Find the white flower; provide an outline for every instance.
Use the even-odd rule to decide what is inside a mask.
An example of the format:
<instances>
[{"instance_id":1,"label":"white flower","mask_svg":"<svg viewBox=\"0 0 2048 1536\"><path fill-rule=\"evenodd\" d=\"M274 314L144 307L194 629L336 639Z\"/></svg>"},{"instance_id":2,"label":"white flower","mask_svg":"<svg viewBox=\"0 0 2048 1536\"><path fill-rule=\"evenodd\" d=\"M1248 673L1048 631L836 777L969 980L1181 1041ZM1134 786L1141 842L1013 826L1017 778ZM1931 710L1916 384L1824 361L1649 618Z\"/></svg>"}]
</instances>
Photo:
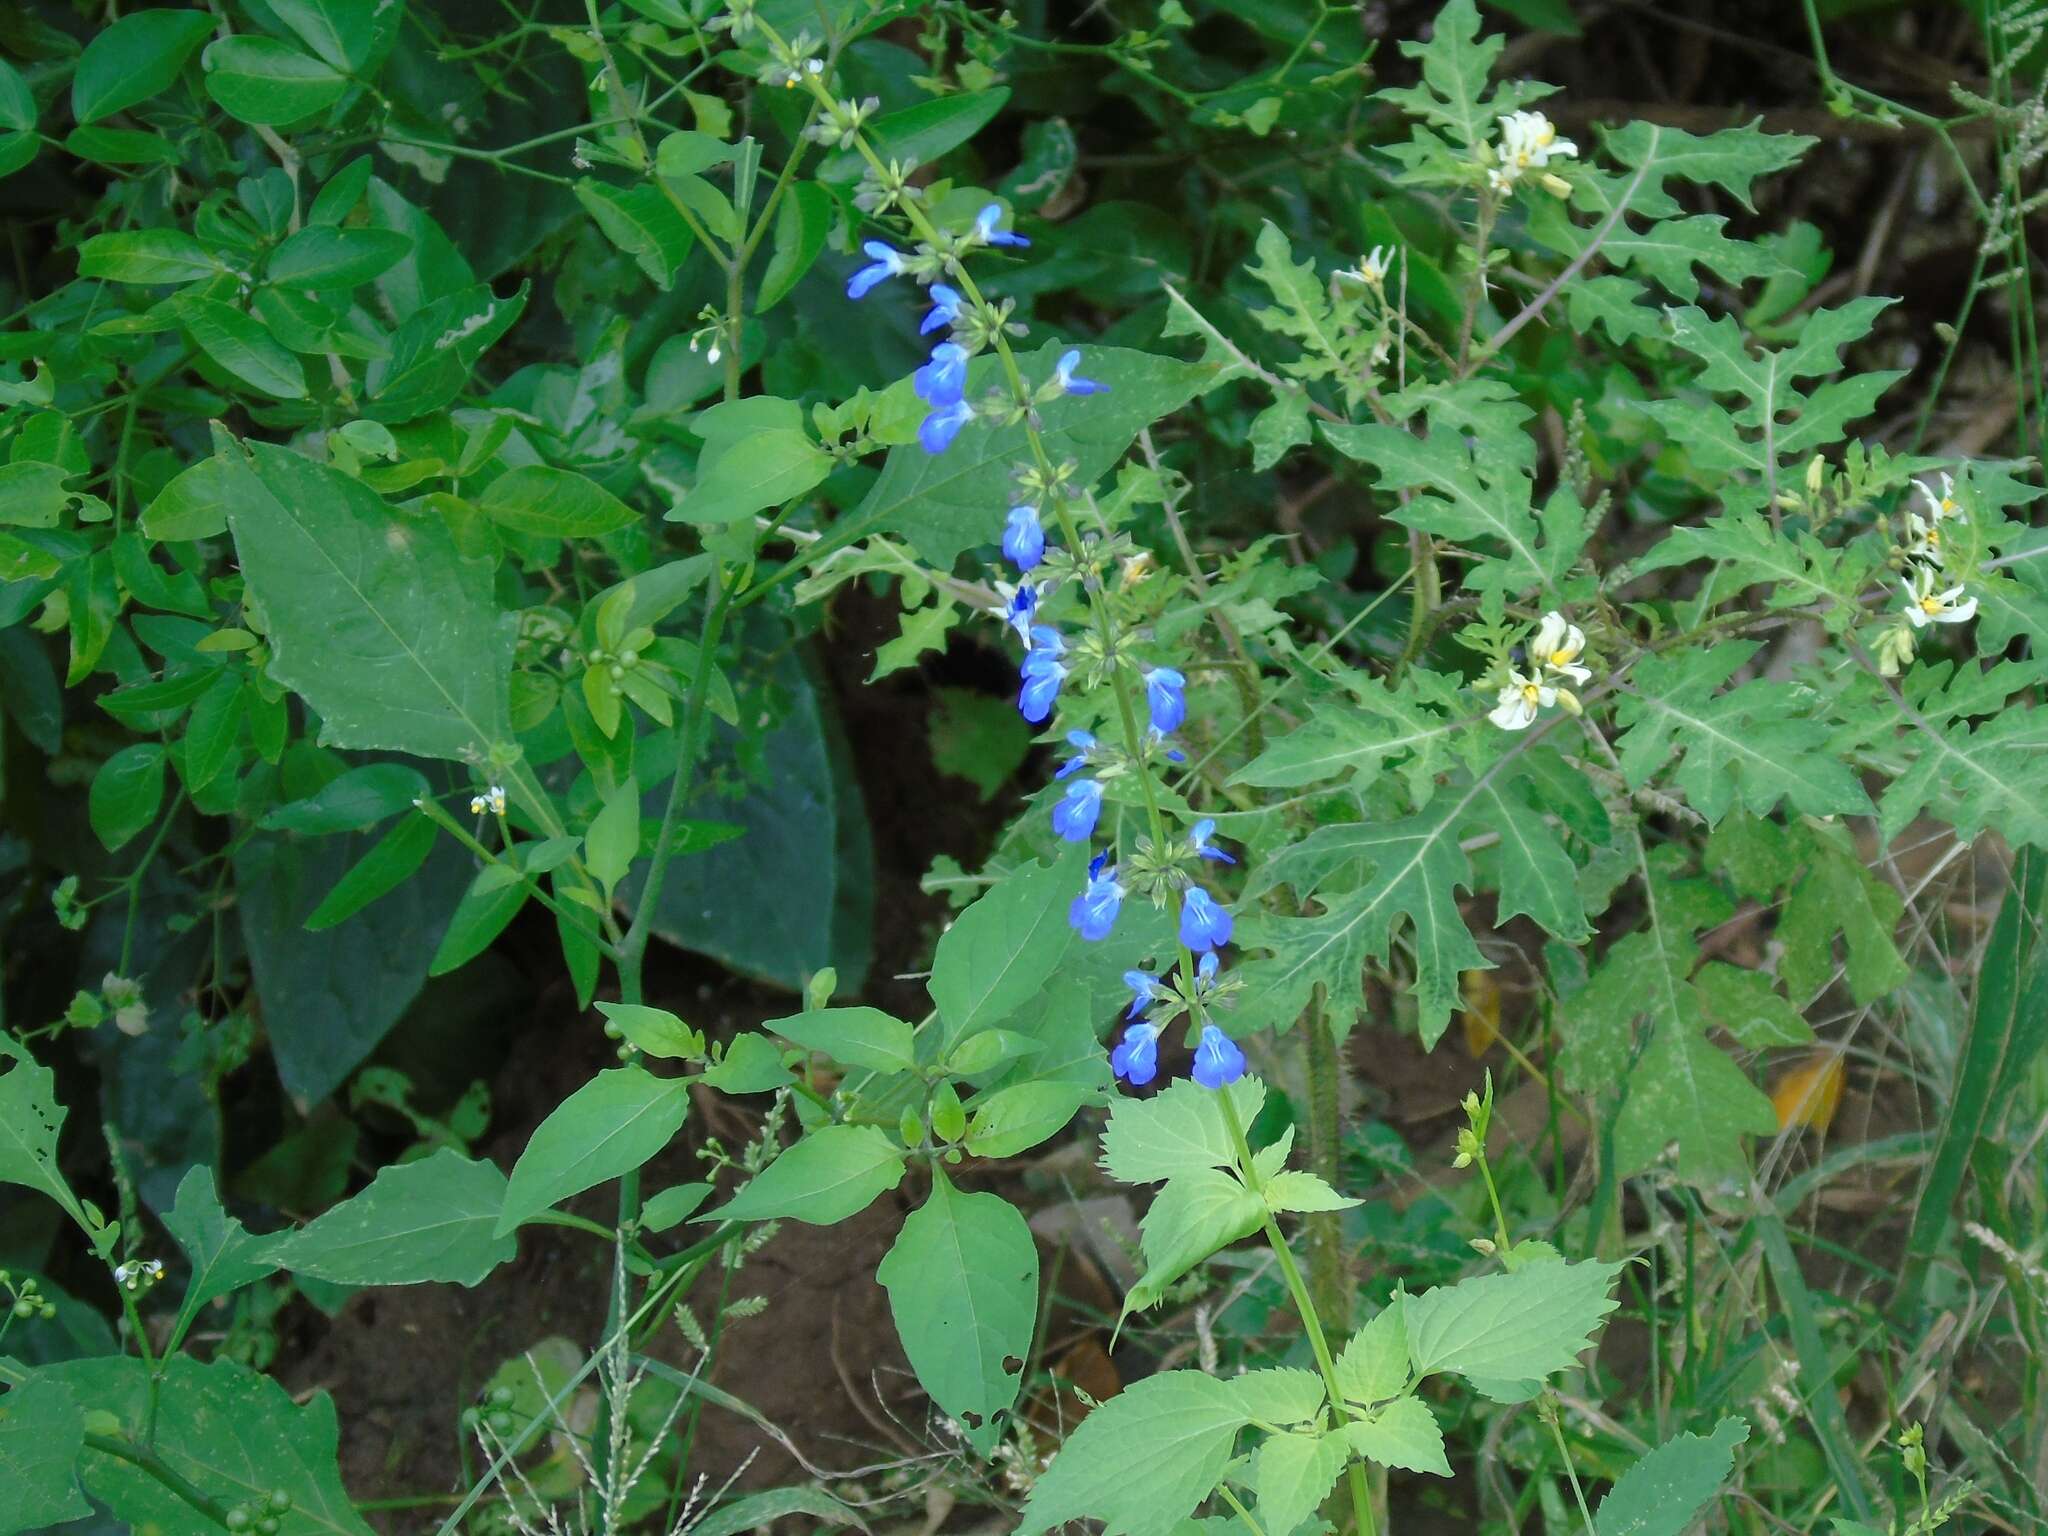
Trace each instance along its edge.
<instances>
[{"instance_id":1,"label":"white flower","mask_svg":"<svg viewBox=\"0 0 2048 1536\"><path fill-rule=\"evenodd\" d=\"M1581 629L1569 623L1559 611L1551 610L1544 615L1532 644L1532 658L1540 668L1568 678L1581 687L1593 677L1590 669L1577 663L1585 648L1585 637Z\"/></svg>"},{"instance_id":2,"label":"white flower","mask_svg":"<svg viewBox=\"0 0 2048 1536\"><path fill-rule=\"evenodd\" d=\"M1908 558L1925 562L1937 568L1945 564L1942 534L1938 518L1931 520L1923 518L1917 512L1907 512L1908 542L1904 549Z\"/></svg>"},{"instance_id":3,"label":"white flower","mask_svg":"<svg viewBox=\"0 0 2048 1536\"><path fill-rule=\"evenodd\" d=\"M1526 172L1544 170L1554 157L1576 157L1578 153L1575 142L1557 136L1554 125L1540 112L1516 111L1499 118L1501 141L1498 151L1498 167L1489 173L1489 179L1495 190L1505 191Z\"/></svg>"},{"instance_id":4,"label":"white flower","mask_svg":"<svg viewBox=\"0 0 2048 1536\"><path fill-rule=\"evenodd\" d=\"M507 808L507 798L505 789L500 785L491 785L483 793L473 796L470 805L470 810L473 815L481 815L487 813L496 816L505 816Z\"/></svg>"},{"instance_id":5,"label":"white flower","mask_svg":"<svg viewBox=\"0 0 2048 1536\"><path fill-rule=\"evenodd\" d=\"M1519 731L1534 723L1542 709L1557 704L1558 690L1540 680L1539 676L1526 675L1510 670L1508 683L1499 690L1497 707L1488 714L1491 721L1504 730Z\"/></svg>"},{"instance_id":6,"label":"white flower","mask_svg":"<svg viewBox=\"0 0 2048 1536\"><path fill-rule=\"evenodd\" d=\"M116 1266L113 1273L116 1284L132 1292L153 1284L162 1277L163 1267L162 1262L152 1258L140 1261L127 1261Z\"/></svg>"},{"instance_id":7,"label":"white flower","mask_svg":"<svg viewBox=\"0 0 2048 1536\"><path fill-rule=\"evenodd\" d=\"M1352 269L1339 269L1336 276L1348 278L1374 288L1383 286L1399 253L1398 247L1376 246L1361 259L1357 267Z\"/></svg>"},{"instance_id":8,"label":"white flower","mask_svg":"<svg viewBox=\"0 0 2048 1536\"><path fill-rule=\"evenodd\" d=\"M1938 498L1926 482L1915 480L1914 485L1916 490L1928 504L1931 522L1936 524L1947 519L1954 519L1960 522L1967 522L1967 518L1954 496L1954 481L1951 475L1943 472L1940 477L1942 489Z\"/></svg>"},{"instance_id":9,"label":"white flower","mask_svg":"<svg viewBox=\"0 0 2048 1536\"><path fill-rule=\"evenodd\" d=\"M1978 605L1975 598L1964 598L1965 587L1958 583L1939 592L1934 591L1935 573L1930 569L1922 568L1900 584L1907 600L1906 618L1915 629L1931 624L1953 624L1966 622L1974 616Z\"/></svg>"}]
</instances>

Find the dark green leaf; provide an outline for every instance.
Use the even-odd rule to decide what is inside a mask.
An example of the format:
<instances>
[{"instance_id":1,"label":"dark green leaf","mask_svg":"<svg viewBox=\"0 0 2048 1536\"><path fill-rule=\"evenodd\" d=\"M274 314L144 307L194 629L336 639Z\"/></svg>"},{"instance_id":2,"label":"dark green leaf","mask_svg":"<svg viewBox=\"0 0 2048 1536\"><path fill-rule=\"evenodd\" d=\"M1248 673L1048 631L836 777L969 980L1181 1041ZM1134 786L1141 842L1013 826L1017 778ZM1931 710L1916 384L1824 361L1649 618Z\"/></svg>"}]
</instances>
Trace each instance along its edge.
<instances>
[{"instance_id":1,"label":"dark green leaf","mask_svg":"<svg viewBox=\"0 0 2048 1536\"><path fill-rule=\"evenodd\" d=\"M165 776L165 749L157 743L139 743L120 750L101 764L93 779L88 804L90 820L95 833L110 852L119 850L155 820L163 795Z\"/></svg>"},{"instance_id":2,"label":"dark green leaf","mask_svg":"<svg viewBox=\"0 0 2048 1536\"><path fill-rule=\"evenodd\" d=\"M212 42L203 55L207 93L234 118L246 123L262 125L288 124L332 106L349 87L345 77L327 64L278 39L261 36L234 36Z\"/></svg>"},{"instance_id":3,"label":"dark green leaf","mask_svg":"<svg viewBox=\"0 0 2048 1536\"><path fill-rule=\"evenodd\" d=\"M214 17L205 10L144 10L129 14L96 32L80 56L72 77L72 110L78 124L89 124L162 93L172 85L190 54L213 29Z\"/></svg>"}]
</instances>

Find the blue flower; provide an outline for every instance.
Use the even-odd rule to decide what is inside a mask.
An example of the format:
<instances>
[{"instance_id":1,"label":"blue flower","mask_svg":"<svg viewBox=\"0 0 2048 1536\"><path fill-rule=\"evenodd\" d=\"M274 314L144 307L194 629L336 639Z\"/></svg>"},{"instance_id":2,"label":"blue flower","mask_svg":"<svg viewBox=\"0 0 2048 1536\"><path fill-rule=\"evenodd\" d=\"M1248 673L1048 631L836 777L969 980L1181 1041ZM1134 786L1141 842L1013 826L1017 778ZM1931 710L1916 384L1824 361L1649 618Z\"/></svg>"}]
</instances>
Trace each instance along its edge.
<instances>
[{"instance_id":1,"label":"blue flower","mask_svg":"<svg viewBox=\"0 0 2048 1536\"><path fill-rule=\"evenodd\" d=\"M1039 595L1036 588L1029 582L1020 583L1013 591L999 581L997 588L999 594L1007 594L1004 602L996 611L1029 648L1032 642L1031 632Z\"/></svg>"},{"instance_id":2,"label":"blue flower","mask_svg":"<svg viewBox=\"0 0 2048 1536\"><path fill-rule=\"evenodd\" d=\"M949 286L942 283L933 283L928 292L933 305L920 326L920 335L927 334L937 329L957 323L962 301L961 295Z\"/></svg>"},{"instance_id":3,"label":"blue flower","mask_svg":"<svg viewBox=\"0 0 2048 1536\"><path fill-rule=\"evenodd\" d=\"M1222 1088L1236 1081L1245 1074L1246 1062L1243 1052L1221 1029L1212 1024L1205 1024L1201 1031L1191 1074L1200 1085L1213 1090Z\"/></svg>"},{"instance_id":4,"label":"blue flower","mask_svg":"<svg viewBox=\"0 0 2048 1536\"><path fill-rule=\"evenodd\" d=\"M862 248L872 263L859 269L850 276L846 289L849 299L858 300L884 280L906 271L906 258L884 242L868 240Z\"/></svg>"},{"instance_id":5,"label":"blue flower","mask_svg":"<svg viewBox=\"0 0 2048 1536\"><path fill-rule=\"evenodd\" d=\"M1216 825L1213 819L1206 818L1197 822L1191 830L1190 841L1195 853L1200 857L1228 864L1235 864L1235 858L1209 842Z\"/></svg>"},{"instance_id":6,"label":"blue flower","mask_svg":"<svg viewBox=\"0 0 2048 1536\"><path fill-rule=\"evenodd\" d=\"M1113 867L1105 868L1107 855L1098 855L1090 866L1090 875L1086 887L1070 904L1069 921L1071 926L1079 931L1083 939L1092 942L1106 938L1114 926L1124 894Z\"/></svg>"},{"instance_id":7,"label":"blue flower","mask_svg":"<svg viewBox=\"0 0 2048 1536\"><path fill-rule=\"evenodd\" d=\"M1018 706L1025 719L1035 724L1043 723L1049 716L1068 670L1058 659L1064 652L1064 643L1058 631L1047 626L1034 626L1031 631L1032 646L1023 659L1020 670L1022 682Z\"/></svg>"},{"instance_id":8,"label":"blue flower","mask_svg":"<svg viewBox=\"0 0 2048 1536\"><path fill-rule=\"evenodd\" d=\"M1037 508L1029 503L1013 507L1007 516L1002 543L1003 554L1021 570L1029 571L1042 561L1046 542L1044 531Z\"/></svg>"},{"instance_id":9,"label":"blue flower","mask_svg":"<svg viewBox=\"0 0 2048 1536\"><path fill-rule=\"evenodd\" d=\"M1028 247L1031 243L1029 239L1017 233L1000 231L995 228L1004 215L1000 204L992 203L982 209L975 219L975 230L981 241L987 244L997 246Z\"/></svg>"},{"instance_id":10,"label":"blue flower","mask_svg":"<svg viewBox=\"0 0 2048 1536\"><path fill-rule=\"evenodd\" d=\"M1100 815L1104 791L1102 783L1084 778L1070 784L1052 812L1052 825L1062 839L1070 842L1085 843L1091 839Z\"/></svg>"},{"instance_id":11,"label":"blue flower","mask_svg":"<svg viewBox=\"0 0 2048 1536\"><path fill-rule=\"evenodd\" d=\"M1198 964L1198 985L1205 988L1214 986L1220 963L1217 951L1211 950L1203 954Z\"/></svg>"},{"instance_id":12,"label":"blue flower","mask_svg":"<svg viewBox=\"0 0 2048 1536\"><path fill-rule=\"evenodd\" d=\"M1108 391L1108 386L1099 382L1076 376L1073 371L1081 363L1081 353L1077 350L1069 350L1058 359L1054 375L1054 381L1063 393L1078 396L1084 396Z\"/></svg>"},{"instance_id":13,"label":"blue flower","mask_svg":"<svg viewBox=\"0 0 2048 1536\"><path fill-rule=\"evenodd\" d=\"M950 341L937 344L932 351L930 361L916 369L913 375L914 388L919 397L936 406L950 405L962 399L965 391L968 354L964 348Z\"/></svg>"},{"instance_id":14,"label":"blue flower","mask_svg":"<svg viewBox=\"0 0 2048 1536\"><path fill-rule=\"evenodd\" d=\"M1233 920L1229 911L1216 903L1202 887L1189 888L1183 898L1179 928L1181 942L1196 952L1212 950L1229 942L1233 928Z\"/></svg>"},{"instance_id":15,"label":"blue flower","mask_svg":"<svg viewBox=\"0 0 2048 1536\"><path fill-rule=\"evenodd\" d=\"M933 455L942 454L949 448L963 426L974 418L975 412L973 407L963 399L958 399L941 406L926 416L919 429L919 439L926 452Z\"/></svg>"},{"instance_id":16,"label":"blue flower","mask_svg":"<svg viewBox=\"0 0 2048 1536\"><path fill-rule=\"evenodd\" d=\"M1157 1073L1157 1043L1160 1030L1149 1023L1132 1024L1125 1030L1122 1042L1112 1051L1111 1062L1114 1074L1126 1080L1133 1086L1142 1086L1152 1081Z\"/></svg>"},{"instance_id":17,"label":"blue flower","mask_svg":"<svg viewBox=\"0 0 2048 1536\"><path fill-rule=\"evenodd\" d=\"M1132 990L1133 998L1126 1018L1136 1018L1159 994L1158 979L1143 970L1131 970L1124 973L1123 981Z\"/></svg>"},{"instance_id":18,"label":"blue flower","mask_svg":"<svg viewBox=\"0 0 2048 1536\"><path fill-rule=\"evenodd\" d=\"M1076 748L1075 755L1065 760L1056 770L1055 778L1062 781L1087 765L1088 755L1097 745L1096 739L1091 733L1081 730L1073 730L1067 733L1067 741Z\"/></svg>"},{"instance_id":19,"label":"blue flower","mask_svg":"<svg viewBox=\"0 0 2048 1536\"><path fill-rule=\"evenodd\" d=\"M1177 730L1186 718L1185 679L1179 671L1165 666L1145 670L1144 680L1152 728L1163 735Z\"/></svg>"}]
</instances>

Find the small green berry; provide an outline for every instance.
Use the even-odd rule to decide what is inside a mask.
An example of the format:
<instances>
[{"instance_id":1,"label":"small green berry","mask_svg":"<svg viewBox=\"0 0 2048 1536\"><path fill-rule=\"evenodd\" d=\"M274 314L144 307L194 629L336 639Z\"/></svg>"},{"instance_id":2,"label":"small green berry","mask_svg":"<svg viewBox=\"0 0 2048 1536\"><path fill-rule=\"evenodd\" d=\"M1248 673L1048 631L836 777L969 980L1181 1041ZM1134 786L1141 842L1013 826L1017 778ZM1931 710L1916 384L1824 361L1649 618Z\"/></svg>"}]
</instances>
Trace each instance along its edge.
<instances>
[{"instance_id":1,"label":"small green berry","mask_svg":"<svg viewBox=\"0 0 2048 1536\"><path fill-rule=\"evenodd\" d=\"M241 1505L236 1505L227 1512L225 1519L226 1527L231 1531L244 1531L251 1525L251 1516L247 1508Z\"/></svg>"},{"instance_id":2,"label":"small green berry","mask_svg":"<svg viewBox=\"0 0 2048 1536\"><path fill-rule=\"evenodd\" d=\"M274 1517L267 1515L257 1521L256 1529L260 1536L276 1536L281 1527L279 1521Z\"/></svg>"},{"instance_id":3,"label":"small green berry","mask_svg":"<svg viewBox=\"0 0 2048 1536\"><path fill-rule=\"evenodd\" d=\"M273 1514L280 1514L290 1511L293 1505L293 1498L289 1490L279 1486L271 1491L268 1501L268 1507Z\"/></svg>"}]
</instances>

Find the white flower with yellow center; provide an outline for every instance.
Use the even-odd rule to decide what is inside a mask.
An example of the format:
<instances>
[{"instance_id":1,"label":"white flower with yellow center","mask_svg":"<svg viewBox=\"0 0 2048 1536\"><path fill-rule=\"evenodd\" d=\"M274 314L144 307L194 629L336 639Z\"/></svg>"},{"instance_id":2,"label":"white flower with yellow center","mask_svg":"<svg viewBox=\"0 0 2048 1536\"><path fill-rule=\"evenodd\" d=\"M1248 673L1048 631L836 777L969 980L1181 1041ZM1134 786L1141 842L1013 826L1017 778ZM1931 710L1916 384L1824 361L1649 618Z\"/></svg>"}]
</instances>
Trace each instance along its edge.
<instances>
[{"instance_id":1,"label":"white flower with yellow center","mask_svg":"<svg viewBox=\"0 0 2048 1536\"><path fill-rule=\"evenodd\" d=\"M1574 683L1582 686L1592 678L1592 671L1579 663L1585 648L1585 636L1580 628L1569 623L1559 611L1551 610L1544 615L1531 645L1532 660L1542 669L1570 679Z\"/></svg>"},{"instance_id":2,"label":"white flower with yellow center","mask_svg":"<svg viewBox=\"0 0 2048 1536\"><path fill-rule=\"evenodd\" d=\"M491 785L483 793L473 796L470 805L470 810L473 815L489 814L502 817L507 813L507 798L505 789L500 785Z\"/></svg>"},{"instance_id":3,"label":"white flower with yellow center","mask_svg":"<svg viewBox=\"0 0 2048 1536\"><path fill-rule=\"evenodd\" d=\"M1558 703L1558 690L1541 680L1540 675L1527 675L1510 669L1507 683L1499 690L1496 708L1489 713L1489 719L1503 730L1516 731L1525 729L1536 721L1542 709Z\"/></svg>"},{"instance_id":4,"label":"white flower with yellow center","mask_svg":"<svg viewBox=\"0 0 2048 1536\"><path fill-rule=\"evenodd\" d=\"M1978 606L1976 598L1965 598L1965 587L1958 583L1937 592L1934 587L1935 572L1924 567L1900 584L1908 602L1904 616L1916 630L1931 624L1954 624L1966 622L1974 616Z\"/></svg>"},{"instance_id":5,"label":"white flower with yellow center","mask_svg":"<svg viewBox=\"0 0 2048 1536\"><path fill-rule=\"evenodd\" d=\"M1945 566L1944 541L1939 519L1931 520L1924 518L1916 512L1907 512L1908 540L1904 548L1905 555L1911 559L1925 562L1937 568Z\"/></svg>"},{"instance_id":6,"label":"white flower with yellow center","mask_svg":"<svg viewBox=\"0 0 2048 1536\"><path fill-rule=\"evenodd\" d=\"M1938 497L1925 481L1914 481L1915 488L1927 504L1929 512L1928 522L1936 525L1945 520L1954 520L1960 523L1967 523L1967 517L1954 495L1954 483L1952 475L1941 473L1941 492Z\"/></svg>"},{"instance_id":7,"label":"white flower with yellow center","mask_svg":"<svg viewBox=\"0 0 2048 1536\"><path fill-rule=\"evenodd\" d=\"M1554 126L1542 112L1516 111L1499 118L1501 141L1497 150L1498 165L1488 174L1495 191L1506 191L1526 173L1544 171L1553 158L1574 158L1579 153L1574 141L1558 137Z\"/></svg>"},{"instance_id":8,"label":"white flower with yellow center","mask_svg":"<svg viewBox=\"0 0 2048 1536\"><path fill-rule=\"evenodd\" d=\"M1398 255L1398 247L1376 246L1362 258L1355 269L1338 269L1335 275L1377 289L1383 286Z\"/></svg>"}]
</instances>

